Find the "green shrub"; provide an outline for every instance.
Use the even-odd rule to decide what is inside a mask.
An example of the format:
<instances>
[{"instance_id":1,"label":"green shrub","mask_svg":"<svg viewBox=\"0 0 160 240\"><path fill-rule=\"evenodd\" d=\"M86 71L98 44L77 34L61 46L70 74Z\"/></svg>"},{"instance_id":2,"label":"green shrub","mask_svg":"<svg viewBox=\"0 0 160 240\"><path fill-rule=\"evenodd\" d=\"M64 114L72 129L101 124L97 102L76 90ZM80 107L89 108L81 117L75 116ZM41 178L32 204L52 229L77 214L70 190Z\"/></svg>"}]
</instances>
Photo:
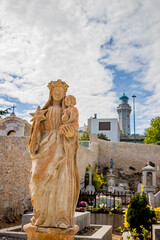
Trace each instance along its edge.
<instances>
[{"instance_id":1,"label":"green shrub","mask_svg":"<svg viewBox=\"0 0 160 240\"><path fill-rule=\"evenodd\" d=\"M108 139L108 138L105 134L101 133L99 134L97 134L97 136L98 138L103 140L110 141L110 139Z\"/></svg>"},{"instance_id":2,"label":"green shrub","mask_svg":"<svg viewBox=\"0 0 160 240\"><path fill-rule=\"evenodd\" d=\"M135 228L138 234L140 234L142 233L142 229L144 228L148 230L150 230L150 227L152 223L156 223L157 221L156 215L154 210L152 210L148 204L148 200L145 194L143 192L142 195L138 195L138 194L131 198L130 203L127 210L126 209L125 218L125 224L124 224L132 233Z\"/></svg>"},{"instance_id":3,"label":"green shrub","mask_svg":"<svg viewBox=\"0 0 160 240\"><path fill-rule=\"evenodd\" d=\"M91 133L88 131L88 127L87 129L86 127L79 138L79 141L89 141L90 139L89 134Z\"/></svg>"},{"instance_id":4,"label":"green shrub","mask_svg":"<svg viewBox=\"0 0 160 240\"><path fill-rule=\"evenodd\" d=\"M0 110L0 120L2 116L7 116L5 115L9 114L9 110L12 108L8 108L4 110Z\"/></svg>"}]
</instances>

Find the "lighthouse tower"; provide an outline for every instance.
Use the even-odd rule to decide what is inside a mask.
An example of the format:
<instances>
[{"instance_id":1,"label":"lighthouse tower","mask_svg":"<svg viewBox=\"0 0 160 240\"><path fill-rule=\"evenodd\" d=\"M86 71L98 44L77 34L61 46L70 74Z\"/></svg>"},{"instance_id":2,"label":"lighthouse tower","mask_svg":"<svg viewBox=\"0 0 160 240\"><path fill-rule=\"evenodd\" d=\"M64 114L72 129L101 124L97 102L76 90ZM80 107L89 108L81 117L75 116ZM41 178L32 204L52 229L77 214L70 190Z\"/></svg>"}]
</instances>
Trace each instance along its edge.
<instances>
[{"instance_id":1,"label":"lighthouse tower","mask_svg":"<svg viewBox=\"0 0 160 240\"><path fill-rule=\"evenodd\" d=\"M130 135L130 119L131 107L128 103L128 99L129 99L125 94L124 92L122 97L120 97L121 103L117 108L117 111L119 115L119 120L120 130L121 130L123 135Z\"/></svg>"}]
</instances>

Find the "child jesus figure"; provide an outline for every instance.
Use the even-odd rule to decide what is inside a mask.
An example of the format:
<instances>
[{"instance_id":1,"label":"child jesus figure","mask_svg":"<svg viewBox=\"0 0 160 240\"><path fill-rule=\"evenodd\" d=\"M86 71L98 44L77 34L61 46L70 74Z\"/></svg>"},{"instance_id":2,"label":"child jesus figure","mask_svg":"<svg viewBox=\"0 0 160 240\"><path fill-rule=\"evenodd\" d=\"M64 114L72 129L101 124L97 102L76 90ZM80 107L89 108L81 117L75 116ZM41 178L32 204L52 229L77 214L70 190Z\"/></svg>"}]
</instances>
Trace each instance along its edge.
<instances>
[{"instance_id":1,"label":"child jesus figure","mask_svg":"<svg viewBox=\"0 0 160 240\"><path fill-rule=\"evenodd\" d=\"M66 126L70 125L71 126L74 128L76 127L77 129L78 125L77 127L78 121L78 111L76 107L74 107L76 104L76 98L74 96L70 95L69 95L65 97L64 104L65 106L64 107L65 111L64 109L64 114L62 116L62 120L63 124L61 128L60 129L59 133L60 135L65 134L66 128Z\"/></svg>"}]
</instances>

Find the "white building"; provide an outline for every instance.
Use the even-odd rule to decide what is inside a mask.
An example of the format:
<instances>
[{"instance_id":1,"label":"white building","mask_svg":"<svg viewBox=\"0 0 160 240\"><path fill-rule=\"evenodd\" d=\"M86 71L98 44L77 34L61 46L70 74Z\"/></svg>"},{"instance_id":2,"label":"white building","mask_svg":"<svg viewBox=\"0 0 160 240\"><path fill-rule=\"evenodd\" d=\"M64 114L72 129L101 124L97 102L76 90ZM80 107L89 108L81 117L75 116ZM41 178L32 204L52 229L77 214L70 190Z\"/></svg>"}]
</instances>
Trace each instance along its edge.
<instances>
[{"instance_id":1,"label":"white building","mask_svg":"<svg viewBox=\"0 0 160 240\"><path fill-rule=\"evenodd\" d=\"M106 137L112 141L116 141L114 142L120 141L120 132L118 120L116 118L112 118L98 119L96 113L93 118L88 119L88 129L91 134L102 134L106 135Z\"/></svg>"}]
</instances>

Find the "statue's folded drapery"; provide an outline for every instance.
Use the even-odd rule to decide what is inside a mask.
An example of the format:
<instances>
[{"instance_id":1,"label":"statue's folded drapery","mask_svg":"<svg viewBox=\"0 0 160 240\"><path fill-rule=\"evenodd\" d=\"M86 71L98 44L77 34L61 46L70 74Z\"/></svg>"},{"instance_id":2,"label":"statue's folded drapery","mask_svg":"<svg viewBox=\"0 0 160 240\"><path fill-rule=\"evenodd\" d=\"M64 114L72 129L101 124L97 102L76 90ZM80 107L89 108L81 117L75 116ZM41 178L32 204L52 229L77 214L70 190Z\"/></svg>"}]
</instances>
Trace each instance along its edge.
<instances>
[{"instance_id":1,"label":"statue's folded drapery","mask_svg":"<svg viewBox=\"0 0 160 240\"><path fill-rule=\"evenodd\" d=\"M32 166L30 186L30 190L32 202L34 209L34 216L32 219L32 224L39 226L66 227L74 226L74 213L79 194L79 175L76 161L78 146L78 138L77 125L70 124L70 127L74 133L73 136L68 137L64 134L59 135L59 130L62 125L61 119L63 114L63 110L61 105L54 105L48 107L45 114L46 120L39 123L39 128L36 135L39 136L38 150L31 153L32 159ZM37 124L33 124L32 129L32 135L36 125Z\"/></svg>"}]
</instances>

